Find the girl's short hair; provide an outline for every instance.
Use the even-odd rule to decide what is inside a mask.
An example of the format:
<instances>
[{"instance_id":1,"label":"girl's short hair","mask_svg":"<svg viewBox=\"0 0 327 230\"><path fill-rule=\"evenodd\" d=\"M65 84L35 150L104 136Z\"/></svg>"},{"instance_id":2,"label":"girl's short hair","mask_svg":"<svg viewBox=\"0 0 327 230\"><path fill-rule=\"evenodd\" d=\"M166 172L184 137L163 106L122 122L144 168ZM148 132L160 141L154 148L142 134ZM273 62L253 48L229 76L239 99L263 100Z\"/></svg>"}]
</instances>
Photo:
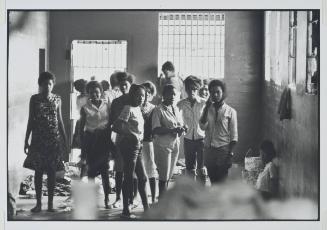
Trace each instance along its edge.
<instances>
[{"instance_id":1,"label":"girl's short hair","mask_svg":"<svg viewBox=\"0 0 327 230\"><path fill-rule=\"evenodd\" d=\"M162 91L162 95L166 95L165 94L172 91L173 90L177 88L175 86L171 84L168 84L164 86Z\"/></svg>"},{"instance_id":2,"label":"girl's short hair","mask_svg":"<svg viewBox=\"0 0 327 230\"><path fill-rule=\"evenodd\" d=\"M102 80L101 83L102 87L104 91L109 90L110 86L109 82L106 80Z\"/></svg>"},{"instance_id":3,"label":"girl's short hair","mask_svg":"<svg viewBox=\"0 0 327 230\"><path fill-rule=\"evenodd\" d=\"M93 80L93 81L88 82L86 86L86 89L88 93L89 93L91 89L94 89L99 88L102 94L103 90L101 83L100 83L97 81Z\"/></svg>"},{"instance_id":4,"label":"girl's short hair","mask_svg":"<svg viewBox=\"0 0 327 230\"><path fill-rule=\"evenodd\" d=\"M111 75L109 80L110 82L111 87L113 88L119 85L118 82L117 78L117 74L118 72L117 71L112 74Z\"/></svg>"},{"instance_id":5,"label":"girl's short hair","mask_svg":"<svg viewBox=\"0 0 327 230\"><path fill-rule=\"evenodd\" d=\"M264 154L263 158L265 164L266 163L273 161L271 160L276 157L276 152L274 146L274 144L269 140L265 140L261 142L260 148L263 152Z\"/></svg>"},{"instance_id":6,"label":"girl's short hair","mask_svg":"<svg viewBox=\"0 0 327 230\"><path fill-rule=\"evenodd\" d=\"M208 86L209 93L211 92L212 88L216 87L217 86L221 87L223 94L223 98L221 99L225 99L227 96L226 87L225 83L217 79L213 79L215 80L211 80Z\"/></svg>"},{"instance_id":7,"label":"girl's short hair","mask_svg":"<svg viewBox=\"0 0 327 230\"><path fill-rule=\"evenodd\" d=\"M46 71L41 73L40 74L38 80L38 85L41 86L44 82L48 80L52 80L53 82L54 84L56 80L56 79L54 74L50 72Z\"/></svg>"},{"instance_id":8,"label":"girl's short hair","mask_svg":"<svg viewBox=\"0 0 327 230\"><path fill-rule=\"evenodd\" d=\"M185 89L188 89L192 87L193 86L197 87L199 89L201 86L201 79L198 78L198 77L191 75L187 77L184 81Z\"/></svg>"},{"instance_id":9,"label":"girl's short hair","mask_svg":"<svg viewBox=\"0 0 327 230\"><path fill-rule=\"evenodd\" d=\"M162 66L162 71L164 72L166 70L171 71L175 71L175 68L172 62L168 61L166 61Z\"/></svg>"},{"instance_id":10,"label":"girl's short hair","mask_svg":"<svg viewBox=\"0 0 327 230\"><path fill-rule=\"evenodd\" d=\"M87 81L83 79L79 79L75 81L74 80L73 86L74 84L74 87L78 92L83 93L86 89Z\"/></svg>"},{"instance_id":11,"label":"girl's short hair","mask_svg":"<svg viewBox=\"0 0 327 230\"><path fill-rule=\"evenodd\" d=\"M210 92L212 88L217 86L221 87L221 88L224 94L226 90L225 82L224 84L222 81L221 81L217 79L210 81L209 85L208 86L209 92Z\"/></svg>"},{"instance_id":12,"label":"girl's short hair","mask_svg":"<svg viewBox=\"0 0 327 230\"><path fill-rule=\"evenodd\" d=\"M156 89L156 87L153 82L149 81L146 81L146 82L142 84L146 89L147 90L149 91L152 96L155 96L157 92Z\"/></svg>"},{"instance_id":13,"label":"girl's short hair","mask_svg":"<svg viewBox=\"0 0 327 230\"><path fill-rule=\"evenodd\" d=\"M116 74L117 82L119 83L125 81L127 81L131 83L132 84L133 84L135 76L134 78L134 75L131 74L127 72L117 72Z\"/></svg>"}]
</instances>

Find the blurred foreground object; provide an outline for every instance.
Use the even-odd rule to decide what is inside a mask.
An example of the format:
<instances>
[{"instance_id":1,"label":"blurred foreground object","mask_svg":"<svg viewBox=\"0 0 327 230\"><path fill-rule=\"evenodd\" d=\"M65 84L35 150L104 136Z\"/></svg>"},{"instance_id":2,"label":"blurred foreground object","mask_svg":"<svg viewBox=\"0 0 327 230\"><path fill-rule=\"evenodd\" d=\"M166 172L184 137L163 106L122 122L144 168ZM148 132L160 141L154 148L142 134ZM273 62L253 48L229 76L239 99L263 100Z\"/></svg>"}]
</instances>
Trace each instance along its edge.
<instances>
[{"instance_id":1,"label":"blurred foreground object","mask_svg":"<svg viewBox=\"0 0 327 230\"><path fill-rule=\"evenodd\" d=\"M97 219L98 215L98 210L97 206L98 200L98 185L94 183L73 182L72 186L73 196L73 218L77 220L92 220Z\"/></svg>"},{"instance_id":2,"label":"blurred foreground object","mask_svg":"<svg viewBox=\"0 0 327 230\"><path fill-rule=\"evenodd\" d=\"M318 207L314 203L308 200L295 199L288 201L275 201L267 203L263 201L255 189L241 181L228 181L224 183L215 185L211 187L204 187L187 177L182 177L177 180L175 185L172 189L167 191L157 205L145 213L142 218L156 220L210 220L241 220L264 219L270 220L273 219L313 219L317 218Z\"/></svg>"}]
</instances>

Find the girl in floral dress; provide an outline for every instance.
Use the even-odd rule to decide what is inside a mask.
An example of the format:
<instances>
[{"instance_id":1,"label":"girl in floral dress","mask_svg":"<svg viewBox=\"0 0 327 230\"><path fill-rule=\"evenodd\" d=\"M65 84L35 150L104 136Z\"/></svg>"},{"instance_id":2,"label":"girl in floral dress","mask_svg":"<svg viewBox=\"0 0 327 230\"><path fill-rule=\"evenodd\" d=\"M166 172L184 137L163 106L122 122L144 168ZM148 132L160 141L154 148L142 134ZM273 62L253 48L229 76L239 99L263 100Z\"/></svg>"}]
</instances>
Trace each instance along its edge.
<instances>
[{"instance_id":1,"label":"girl in floral dress","mask_svg":"<svg viewBox=\"0 0 327 230\"><path fill-rule=\"evenodd\" d=\"M42 184L43 174L47 173L48 201L48 211L53 212L53 199L56 175L56 171L64 170L63 158L63 154L67 145L66 136L61 113L61 97L52 93L55 82L55 76L48 72L42 72L39 77L38 84L40 88L40 93L33 95L30 100L28 125L27 126L24 149L27 156L24 162L24 167L35 171L34 183L35 183L36 198L37 202L35 207L30 210L33 212L40 212L41 210ZM29 138L32 132L31 144L29 144Z\"/></svg>"},{"instance_id":2,"label":"girl in floral dress","mask_svg":"<svg viewBox=\"0 0 327 230\"><path fill-rule=\"evenodd\" d=\"M142 84L146 90L146 97L145 102L141 109L144 119L144 132L143 147L142 149L144 164L149 181L152 199L152 203L155 203L156 195L156 178L158 177L157 168L154 157L153 137L152 134L152 112L155 107L151 102L153 98L156 94L156 88L154 84L150 81L146 81L146 82Z\"/></svg>"}]
</instances>

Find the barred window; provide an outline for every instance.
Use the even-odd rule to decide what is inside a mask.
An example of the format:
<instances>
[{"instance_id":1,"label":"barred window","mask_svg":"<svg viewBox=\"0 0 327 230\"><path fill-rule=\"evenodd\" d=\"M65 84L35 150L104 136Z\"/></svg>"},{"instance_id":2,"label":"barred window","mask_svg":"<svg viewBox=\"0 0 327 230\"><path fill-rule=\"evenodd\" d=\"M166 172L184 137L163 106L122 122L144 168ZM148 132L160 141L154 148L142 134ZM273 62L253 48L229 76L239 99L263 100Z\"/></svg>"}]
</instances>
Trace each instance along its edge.
<instances>
[{"instance_id":1,"label":"barred window","mask_svg":"<svg viewBox=\"0 0 327 230\"><path fill-rule=\"evenodd\" d=\"M317 10L315 11L308 11L307 14L307 50L307 71L306 88L306 92L310 94L317 94L319 86L319 79L320 77L319 70L320 60L319 62L320 53L319 55L320 39L320 25L319 18L320 20L319 11Z\"/></svg>"},{"instance_id":2,"label":"barred window","mask_svg":"<svg viewBox=\"0 0 327 230\"><path fill-rule=\"evenodd\" d=\"M88 80L95 79L99 81L104 80L109 80L110 75L115 71L126 71L127 67L127 41L123 40L73 40L71 48L71 57L72 75L74 80L84 78L82 79Z\"/></svg>"},{"instance_id":3,"label":"barred window","mask_svg":"<svg viewBox=\"0 0 327 230\"><path fill-rule=\"evenodd\" d=\"M169 61L174 63L177 74L183 78L187 77L189 75L195 75L203 79L206 78L224 78L224 72L225 26L225 13L209 12L204 13L198 12L172 12L174 13L164 12L159 14L159 35L158 66L161 67L164 62Z\"/></svg>"},{"instance_id":4,"label":"barred window","mask_svg":"<svg viewBox=\"0 0 327 230\"><path fill-rule=\"evenodd\" d=\"M296 53L297 33L297 12L295 11L290 11L289 14L289 53L288 57L289 65L288 64L289 71L289 75L288 73L289 79L289 83L293 85L297 84L296 83Z\"/></svg>"}]
</instances>

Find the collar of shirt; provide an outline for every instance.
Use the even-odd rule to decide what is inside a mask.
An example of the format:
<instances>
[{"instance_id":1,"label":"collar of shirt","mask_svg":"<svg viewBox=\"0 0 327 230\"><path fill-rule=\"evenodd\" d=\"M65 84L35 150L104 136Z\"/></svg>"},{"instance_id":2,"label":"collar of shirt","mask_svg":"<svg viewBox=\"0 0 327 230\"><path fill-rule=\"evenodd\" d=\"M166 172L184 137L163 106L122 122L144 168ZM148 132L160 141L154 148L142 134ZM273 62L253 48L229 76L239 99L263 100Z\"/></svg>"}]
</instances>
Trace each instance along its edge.
<instances>
[{"instance_id":1,"label":"collar of shirt","mask_svg":"<svg viewBox=\"0 0 327 230\"><path fill-rule=\"evenodd\" d=\"M105 99L104 101L104 99L100 99L101 103L100 103L99 107L98 107L93 104L91 98L90 100L89 98L87 103L94 109L98 111L100 110L102 106L104 106Z\"/></svg>"},{"instance_id":2,"label":"collar of shirt","mask_svg":"<svg viewBox=\"0 0 327 230\"><path fill-rule=\"evenodd\" d=\"M161 102L161 107L165 110L171 113L172 115L176 117L176 111L179 109L177 107L172 105L168 106L167 106L162 103Z\"/></svg>"}]
</instances>

